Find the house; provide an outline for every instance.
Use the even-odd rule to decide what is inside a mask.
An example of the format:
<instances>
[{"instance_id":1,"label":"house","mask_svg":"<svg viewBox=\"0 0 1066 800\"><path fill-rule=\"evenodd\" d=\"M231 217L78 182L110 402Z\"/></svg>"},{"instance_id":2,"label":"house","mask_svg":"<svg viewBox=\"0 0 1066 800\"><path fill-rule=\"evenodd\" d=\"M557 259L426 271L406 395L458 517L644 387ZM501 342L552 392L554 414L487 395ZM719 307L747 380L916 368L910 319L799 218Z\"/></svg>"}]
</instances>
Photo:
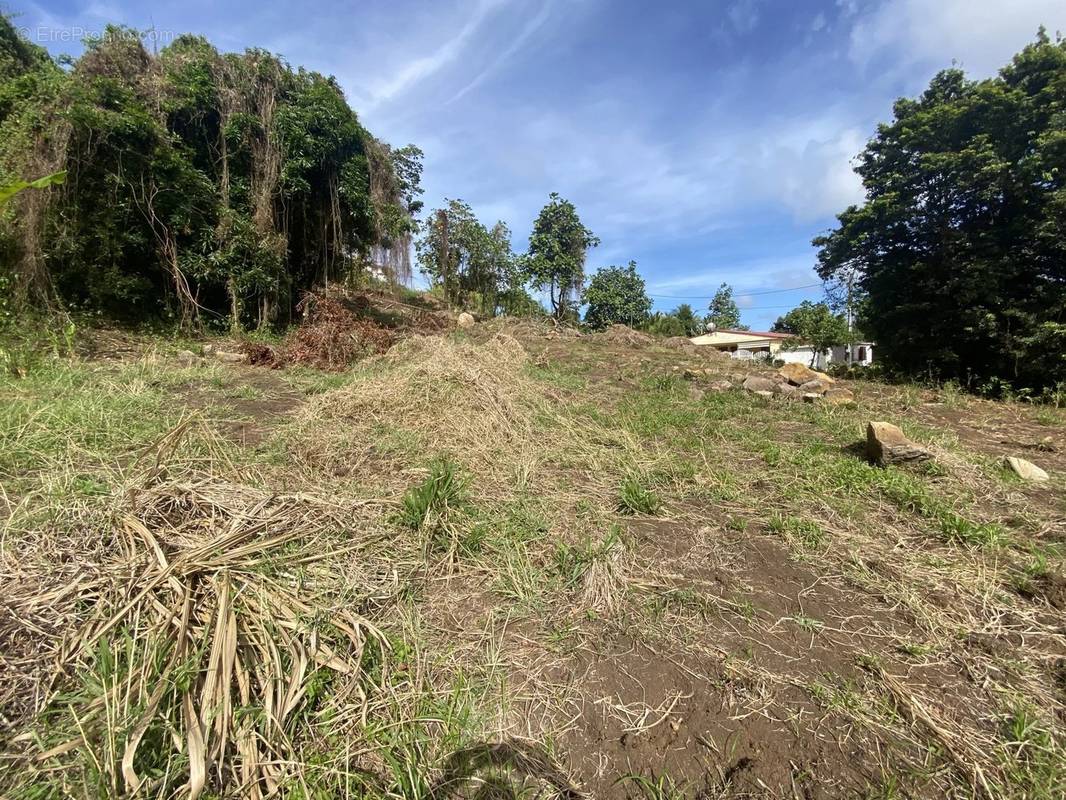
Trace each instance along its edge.
<instances>
[{"instance_id":1,"label":"house","mask_svg":"<svg viewBox=\"0 0 1066 800\"><path fill-rule=\"evenodd\" d=\"M846 346L816 353L812 346L803 344L786 346L797 337L790 334L771 332L745 331L726 329L718 329L690 339L692 343L701 346L709 346L721 351L728 352L736 359L766 359L812 365L818 369L824 369L831 363L848 363ZM873 362L873 343L865 342L852 345L853 363L867 365Z\"/></svg>"}]
</instances>

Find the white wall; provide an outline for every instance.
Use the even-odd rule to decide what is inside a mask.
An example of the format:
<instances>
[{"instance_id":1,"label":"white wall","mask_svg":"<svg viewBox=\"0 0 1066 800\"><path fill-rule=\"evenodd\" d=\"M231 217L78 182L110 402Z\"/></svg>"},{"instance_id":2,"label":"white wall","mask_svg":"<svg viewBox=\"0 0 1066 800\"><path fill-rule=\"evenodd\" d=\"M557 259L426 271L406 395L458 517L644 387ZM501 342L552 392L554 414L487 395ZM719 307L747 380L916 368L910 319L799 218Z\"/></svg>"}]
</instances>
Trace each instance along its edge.
<instances>
[{"instance_id":1,"label":"white wall","mask_svg":"<svg viewBox=\"0 0 1066 800\"><path fill-rule=\"evenodd\" d=\"M781 349L775 354L775 358L786 363L800 363L806 366L811 366L811 362L813 349L805 346L793 349ZM824 370L829 362L829 353L823 352L816 357L814 364L814 369Z\"/></svg>"}]
</instances>

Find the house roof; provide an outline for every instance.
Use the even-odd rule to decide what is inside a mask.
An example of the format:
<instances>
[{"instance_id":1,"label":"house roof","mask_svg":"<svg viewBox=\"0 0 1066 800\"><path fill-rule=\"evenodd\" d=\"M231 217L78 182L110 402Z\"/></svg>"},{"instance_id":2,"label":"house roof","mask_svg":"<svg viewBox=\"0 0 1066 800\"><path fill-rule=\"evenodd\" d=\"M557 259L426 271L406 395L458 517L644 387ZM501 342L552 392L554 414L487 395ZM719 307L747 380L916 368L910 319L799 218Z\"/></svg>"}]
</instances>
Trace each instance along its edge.
<instances>
[{"instance_id":1,"label":"house roof","mask_svg":"<svg viewBox=\"0 0 1066 800\"><path fill-rule=\"evenodd\" d=\"M774 332L764 332L744 330L728 329L717 329L712 333L728 333L762 339L785 339L794 338L793 334Z\"/></svg>"}]
</instances>

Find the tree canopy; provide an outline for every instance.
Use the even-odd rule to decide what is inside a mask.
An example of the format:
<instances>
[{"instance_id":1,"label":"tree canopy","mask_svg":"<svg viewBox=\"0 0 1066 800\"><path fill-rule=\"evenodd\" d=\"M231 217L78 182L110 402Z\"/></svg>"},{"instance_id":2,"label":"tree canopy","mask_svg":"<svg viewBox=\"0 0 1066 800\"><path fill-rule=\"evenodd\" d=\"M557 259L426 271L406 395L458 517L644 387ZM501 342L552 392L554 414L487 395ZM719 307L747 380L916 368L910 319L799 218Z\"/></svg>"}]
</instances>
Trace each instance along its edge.
<instances>
[{"instance_id":1,"label":"tree canopy","mask_svg":"<svg viewBox=\"0 0 1066 800\"><path fill-rule=\"evenodd\" d=\"M584 279L584 267L587 251L599 244L599 240L582 223L573 204L553 192L535 221L529 241L526 269L533 286L548 293L553 312L557 319L562 319L572 312L575 298L580 295Z\"/></svg>"},{"instance_id":2,"label":"tree canopy","mask_svg":"<svg viewBox=\"0 0 1066 800\"><path fill-rule=\"evenodd\" d=\"M636 263L631 260L626 267L611 266L599 269L592 277L582 296L582 302L588 305L585 316L585 324L594 329L602 329L613 323L625 324L634 327L644 324L653 303L646 293L644 279L636 272Z\"/></svg>"},{"instance_id":3,"label":"tree canopy","mask_svg":"<svg viewBox=\"0 0 1066 800\"><path fill-rule=\"evenodd\" d=\"M994 78L972 82L957 68L938 73L920 98L897 100L892 121L881 125L861 155L856 169L865 186L866 201L839 214L837 228L813 240L819 251L819 272L826 280L852 276L863 303L864 326L879 345L879 359L901 373L955 379L975 385L1001 380L1036 391L1066 379L1066 41L1050 42L1044 30Z\"/></svg>"},{"instance_id":4,"label":"tree canopy","mask_svg":"<svg viewBox=\"0 0 1066 800\"><path fill-rule=\"evenodd\" d=\"M705 319L707 327L713 326L718 329L747 330L747 327L741 324L740 310L733 297L733 288L726 283L722 283L709 304L709 312Z\"/></svg>"},{"instance_id":5,"label":"tree canopy","mask_svg":"<svg viewBox=\"0 0 1066 800\"><path fill-rule=\"evenodd\" d=\"M447 207L431 213L425 225L425 231L417 243L418 258L421 269L433 286L440 288L449 303L456 306L477 308L483 313L492 315L500 308L510 312L523 305L525 277L511 248L511 233L506 224L500 220L490 230L478 220L469 204L461 200L450 200Z\"/></svg>"},{"instance_id":6,"label":"tree canopy","mask_svg":"<svg viewBox=\"0 0 1066 800\"><path fill-rule=\"evenodd\" d=\"M305 290L329 282L347 280L366 271L377 254L383 269L404 271L419 208L421 152L412 147L393 150L366 132L333 78L290 66L262 49L223 55L201 37L182 35L157 54L148 53L133 30L111 27L64 71L44 51L20 38L6 18L0 18L0 186L60 171L67 172L66 185L43 192L24 192L8 203L0 223L0 257L6 279L23 302L60 302L132 320L173 314L183 321L226 320L235 325L263 325L285 321Z\"/></svg>"}]
</instances>

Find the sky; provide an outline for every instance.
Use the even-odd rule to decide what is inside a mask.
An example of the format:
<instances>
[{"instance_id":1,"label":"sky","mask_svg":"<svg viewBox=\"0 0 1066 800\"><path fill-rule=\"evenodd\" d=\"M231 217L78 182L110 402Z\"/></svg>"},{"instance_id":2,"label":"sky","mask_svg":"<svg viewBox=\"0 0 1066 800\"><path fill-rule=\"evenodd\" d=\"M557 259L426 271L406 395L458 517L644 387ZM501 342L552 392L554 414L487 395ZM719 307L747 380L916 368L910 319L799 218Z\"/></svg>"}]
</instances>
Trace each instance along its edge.
<instances>
[{"instance_id":1,"label":"sky","mask_svg":"<svg viewBox=\"0 0 1066 800\"><path fill-rule=\"evenodd\" d=\"M720 282L734 286L744 323L759 331L804 299L822 299L810 239L832 227L837 213L864 196L850 165L880 121L889 120L894 98L919 94L938 70L957 64L972 77L990 77L1034 36L1039 25L1066 32L1066 3L1061 0L664 0L439 0L257 1L2 0L26 35L56 53L80 53L80 39L113 21L152 31L160 47L179 32L201 33L224 51L264 46L298 65L336 76L363 123L376 136L398 147L412 141L425 151L424 199L431 210L450 198L465 199L488 226L500 218L511 227L516 249L525 250L532 221L553 190L575 203L582 220L602 241L589 255L587 271L635 260L658 310L686 302L703 310Z\"/></svg>"}]
</instances>

